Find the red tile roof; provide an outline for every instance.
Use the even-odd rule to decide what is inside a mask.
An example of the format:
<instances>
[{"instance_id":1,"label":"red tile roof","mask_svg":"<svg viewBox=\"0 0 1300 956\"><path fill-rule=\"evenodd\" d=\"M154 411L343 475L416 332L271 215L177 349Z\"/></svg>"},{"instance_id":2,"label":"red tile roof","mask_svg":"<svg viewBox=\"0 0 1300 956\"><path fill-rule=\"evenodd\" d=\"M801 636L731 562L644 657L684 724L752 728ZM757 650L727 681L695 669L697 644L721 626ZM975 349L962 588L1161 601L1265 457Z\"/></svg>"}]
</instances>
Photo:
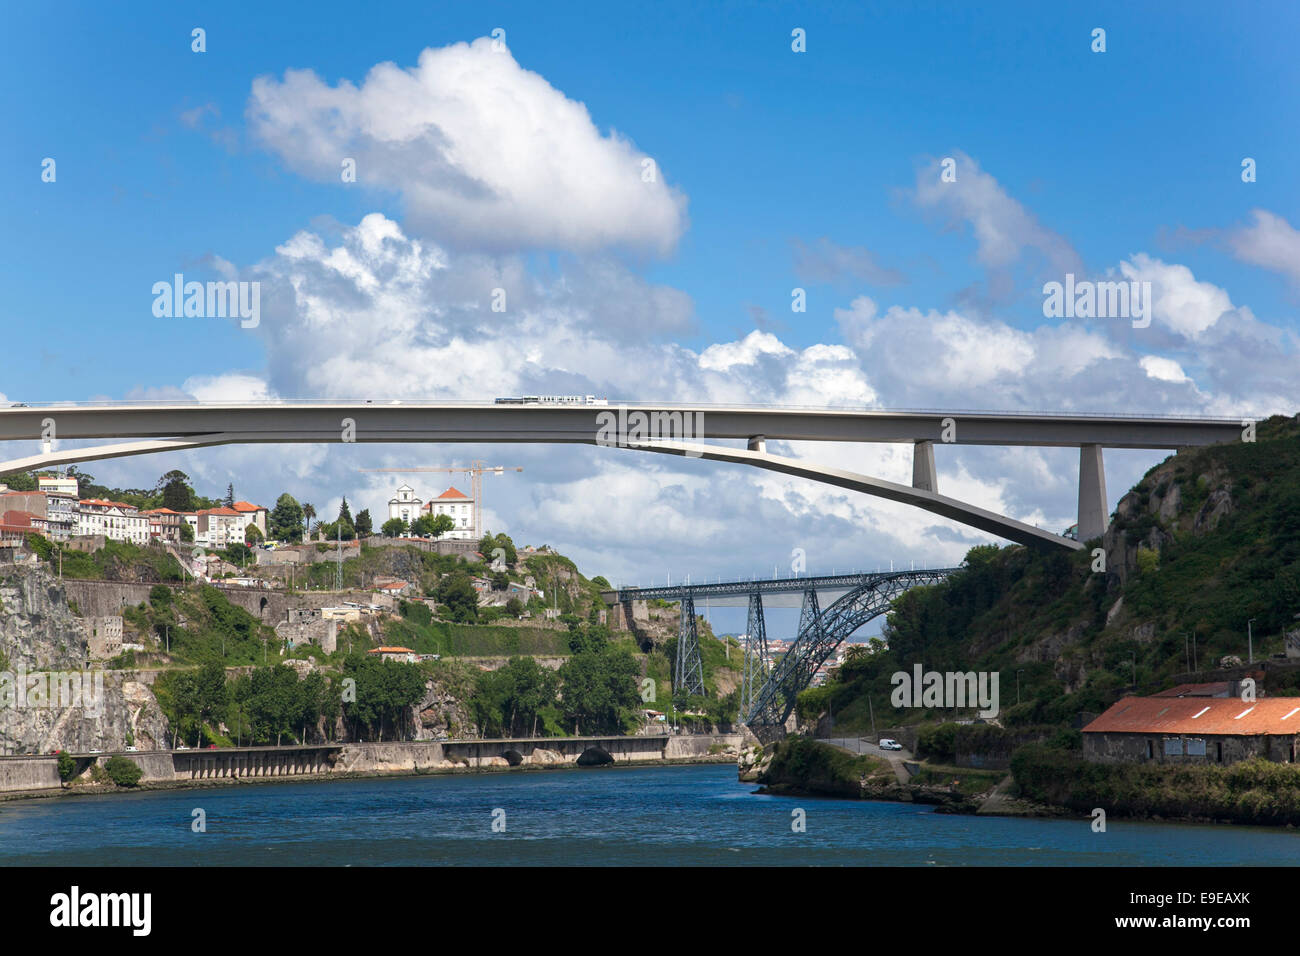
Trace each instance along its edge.
<instances>
[{"instance_id":1,"label":"red tile roof","mask_svg":"<svg viewBox=\"0 0 1300 956\"><path fill-rule=\"evenodd\" d=\"M1247 735L1300 733L1300 698L1280 697L1262 698L1250 703L1236 698L1210 698L1128 697L1119 701L1085 727L1083 733L1133 733L1202 735L1207 734Z\"/></svg>"},{"instance_id":2,"label":"red tile roof","mask_svg":"<svg viewBox=\"0 0 1300 956\"><path fill-rule=\"evenodd\" d=\"M112 501L101 499L80 499L80 505L89 505L105 507L111 507L126 508L135 510L136 506L127 503Z\"/></svg>"},{"instance_id":3,"label":"red tile roof","mask_svg":"<svg viewBox=\"0 0 1300 956\"><path fill-rule=\"evenodd\" d=\"M231 508L222 506L216 508L199 510L198 514L216 515L225 516L239 516L240 513Z\"/></svg>"},{"instance_id":4,"label":"red tile roof","mask_svg":"<svg viewBox=\"0 0 1300 956\"><path fill-rule=\"evenodd\" d=\"M388 653L416 653L413 649L397 646L380 646L367 652L373 654Z\"/></svg>"},{"instance_id":5,"label":"red tile roof","mask_svg":"<svg viewBox=\"0 0 1300 956\"><path fill-rule=\"evenodd\" d=\"M238 512L243 512L268 510L262 506L259 506L246 501L237 501L231 506Z\"/></svg>"},{"instance_id":6,"label":"red tile roof","mask_svg":"<svg viewBox=\"0 0 1300 956\"><path fill-rule=\"evenodd\" d=\"M438 496L438 499L460 499L469 500L469 497L460 492L452 486L446 491Z\"/></svg>"}]
</instances>

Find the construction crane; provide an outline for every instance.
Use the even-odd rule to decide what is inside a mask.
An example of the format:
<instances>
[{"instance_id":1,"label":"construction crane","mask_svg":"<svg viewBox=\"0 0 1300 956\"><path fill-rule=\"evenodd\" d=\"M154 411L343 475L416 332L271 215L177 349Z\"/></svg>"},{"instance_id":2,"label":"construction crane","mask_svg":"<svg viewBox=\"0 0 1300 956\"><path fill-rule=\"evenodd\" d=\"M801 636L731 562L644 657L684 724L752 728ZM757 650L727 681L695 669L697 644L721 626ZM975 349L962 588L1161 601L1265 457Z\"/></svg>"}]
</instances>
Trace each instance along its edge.
<instances>
[{"instance_id":1,"label":"construction crane","mask_svg":"<svg viewBox=\"0 0 1300 956\"><path fill-rule=\"evenodd\" d=\"M487 474L501 475L508 471L523 472L523 467L486 466L483 461L475 460L467 467L448 467L438 466L426 467L358 469L362 472L373 473L462 473L470 475L473 501L473 513L475 534L481 537L485 532L482 523L482 475Z\"/></svg>"}]
</instances>

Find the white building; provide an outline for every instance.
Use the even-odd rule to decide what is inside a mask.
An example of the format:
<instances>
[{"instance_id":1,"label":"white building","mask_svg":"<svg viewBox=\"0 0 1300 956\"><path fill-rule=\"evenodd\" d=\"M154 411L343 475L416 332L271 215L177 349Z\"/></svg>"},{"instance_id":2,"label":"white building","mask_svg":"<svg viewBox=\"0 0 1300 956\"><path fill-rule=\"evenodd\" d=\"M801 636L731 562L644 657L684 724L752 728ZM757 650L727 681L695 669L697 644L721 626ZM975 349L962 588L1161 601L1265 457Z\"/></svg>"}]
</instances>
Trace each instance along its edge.
<instances>
[{"instance_id":1,"label":"white building","mask_svg":"<svg viewBox=\"0 0 1300 956\"><path fill-rule=\"evenodd\" d=\"M422 500L414 496L414 489L407 485L403 485L396 490L396 496L389 501L389 519L400 518L409 524L418 518L421 512Z\"/></svg>"},{"instance_id":2,"label":"white building","mask_svg":"<svg viewBox=\"0 0 1300 956\"><path fill-rule=\"evenodd\" d=\"M76 532L77 526L78 499L75 493L70 494L59 491L45 490L50 537L56 540L66 540Z\"/></svg>"},{"instance_id":3,"label":"white building","mask_svg":"<svg viewBox=\"0 0 1300 956\"><path fill-rule=\"evenodd\" d=\"M454 520L454 529L442 537L449 539L472 540L478 537L474 525L474 499L452 487L424 506L422 511L433 516L440 514L447 514Z\"/></svg>"},{"instance_id":4,"label":"white building","mask_svg":"<svg viewBox=\"0 0 1300 956\"><path fill-rule=\"evenodd\" d=\"M38 477L38 490L45 492L52 492L71 496L75 498L79 496L78 479L71 477Z\"/></svg>"},{"instance_id":5,"label":"white building","mask_svg":"<svg viewBox=\"0 0 1300 956\"><path fill-rule=\"evenodd\" d=\"M111 540L127 541L139 545L148 545L150 538L150 518L142 513L133 505L99 499L81 499L78 505L76 531L78 535L102 535Z\"/></svg>"},{"instance_id":6,"label":"white building","mask_svg":"<svg viewBox=\"0 0 1300 956\"><path fill-rule=\"evenodd\" d=\"M243 522L242 535L246 532L247 527L251 525L257 527L263 538L267 538L267 523L268 509L245 501L235 501L232 508L239 513Z\"/></svg>"},{"instance_id":7,"label":"white building","mask_svg":"<svg viewBox=\"0 0 1300 956\"><path fill-rule=\"evenodd\" d=\"M197 526L195 543L201 547L224 548L236 543L243 544L245 539L245 529L250 522L245 520L245 516L235 509L223 507L204 509L197 512Z\"/></svg>"}]
</instances>

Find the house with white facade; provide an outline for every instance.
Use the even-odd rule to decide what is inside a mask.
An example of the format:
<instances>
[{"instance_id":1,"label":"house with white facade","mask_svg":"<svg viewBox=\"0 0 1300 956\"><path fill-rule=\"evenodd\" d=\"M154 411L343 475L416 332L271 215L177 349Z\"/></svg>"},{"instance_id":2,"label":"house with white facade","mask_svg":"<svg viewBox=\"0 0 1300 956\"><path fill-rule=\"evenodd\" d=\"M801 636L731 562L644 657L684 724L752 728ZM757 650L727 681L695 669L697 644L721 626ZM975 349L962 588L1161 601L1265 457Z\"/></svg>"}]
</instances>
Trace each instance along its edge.
<instances>
[{"instance_id":1,"label":"house with white facade","mask_svg":"<svg viewBox=\"0 0 1300 956\"><path fill-rule=\"evenodd\" d=\"M56 477L42 476L37 479L38 491L56 493L71 496L75 498L79 497L78 479L71 477Z\"/></svg>"},{"instance_id":2,"label":"house with white facade","mask_svg":"<svg viewBox=\"0 0 1300 956\"><path fill-rule=\"evenodd\" d=\"M231 507L239 513L244 523L242 528L246 529L249 525L257 527L263 538L267 538L267 527L268 509L245 501L236 501Z\"/></svg>"},{"instance_id":3,"label":"house with white facade","mask_svg":"<svg viewBox=\"0 0 1300 956\"><path fill-rule=\"evenodd\" d=\"M133 505L101 499L81 499L78 504L76 534L82 536L103 535L106 539L124 541L143 546L148 544L150 539L150 518L142 513Z\"/></svg>"},{"instance_id":4,"label":"house with white facade","mask_svg":"<svg viewBox=\"0 0 1300 956\"><path fill-rule=\"evenodd\" d=\"M431 515L448 514L454 522L454 528L442 537L447 539L472 540L477 537L477 530L474 526L474 499L453 487L438 496L422 508L423 513Z\"/></svg>"},{"instance_id":5,"label":"house with white facade","mask_svg":"<svg viewBox=\"0 0 1300 956\"><path fill-rule=\"evenodd\" d=\"M201 547L224 548L236 543L243 544L245 539L244 532L247 523L239 512L232 508L222 507L198 510L197 515L197 530L195 543Z\"/></svg>"}]
</instances>

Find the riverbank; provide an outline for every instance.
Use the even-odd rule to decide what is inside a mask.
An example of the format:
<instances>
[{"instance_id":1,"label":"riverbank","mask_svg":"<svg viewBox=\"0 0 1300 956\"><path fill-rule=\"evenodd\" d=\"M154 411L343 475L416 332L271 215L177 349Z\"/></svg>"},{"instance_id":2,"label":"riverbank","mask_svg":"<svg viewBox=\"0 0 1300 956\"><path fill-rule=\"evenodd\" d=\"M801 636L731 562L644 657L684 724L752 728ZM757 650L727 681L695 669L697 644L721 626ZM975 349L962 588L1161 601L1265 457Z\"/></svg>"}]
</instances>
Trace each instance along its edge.
<instances>
[{"instance_id":1,"label":"riverbank","mask_svg":"<svg viewBox=\"0 0 1300 956\"><path fill-rule=\"evenodd\" d=\"M61 781L57 756L0 757L0 800L55 796L164 790L270 782L319 781L381 777L622 766L734 764L740 743L740 735L692 735L688 736L569 738L362 743L272 748L231 748L195 751L164 751L78 757L71 780ZM106 764L114 758L128 759L143 771L135 786L117 786L107 779Z\"/></svg>"},{"instance_id":2,"label":"riverbank","mask_svg":"<svg viewBox=\"0 0 1300 956\"><path fill-rule=\"evenodd\" d=\"M308 783L325 783L360 780L431 776L462 776L559 771L610 771L659 767L682 767L706 765L734 765L735 757L730 755L710 756L621 762L599 766L580 766L576 764L442 768L383 771L345 771L253 779L234 777L203 779L145 782L129 787L89 782L45 790L0 792L0 804L15 801L133 793L238 788L251 786Z\"/></svg>"},{"instance_id":3,"label":"riverbank","mask_svg":"<svg viewBox=\"0 0 1300 956\"><path fill-rule=\"evenodd\" d=\"M803 796L932 805L937 813L1032 818L1092 819L1100 807L1109 819L1209 825L1232 824L1289 829L1300 827L1300 767L1257 760L1227 766L1103 764L1086 760L1077 752L1030 744L1017 752L1010 772L953 767L909 762L907 774L897 772L902 765L873 756L855 755L807 738L790 738L761 753L753 747L741 752L740 781L760 784L759 793L781 796Z\"/></svg>"}]
</instances>

